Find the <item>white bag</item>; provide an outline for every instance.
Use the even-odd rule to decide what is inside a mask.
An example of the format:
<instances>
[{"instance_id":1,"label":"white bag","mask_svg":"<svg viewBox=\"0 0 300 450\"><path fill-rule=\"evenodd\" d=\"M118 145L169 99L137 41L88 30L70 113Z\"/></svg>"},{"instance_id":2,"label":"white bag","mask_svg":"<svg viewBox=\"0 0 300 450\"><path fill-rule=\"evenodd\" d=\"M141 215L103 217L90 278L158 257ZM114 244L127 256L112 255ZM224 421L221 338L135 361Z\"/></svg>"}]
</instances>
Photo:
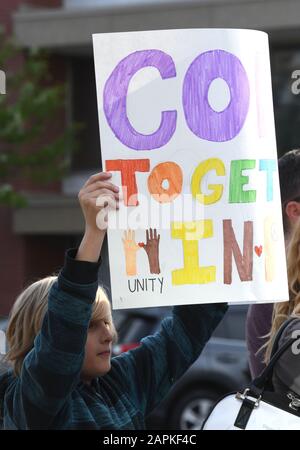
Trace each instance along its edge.
<instances>
[{"instance_id":1,"label":"white bag","mask_svg":"<svg viewBox=\"0 0 300 450\"><path fill-rule=\"evenodd\" d=\"M271 360L260 376L255 379L243 392L229 394L218 402L204 422L202 428L204 430L239 430L243 429L250 430L300 430L300 400L294 393L290 392L284 395L274 392L272 384L272 377L274 366L277 361L280 357L299 337L289 339L278 351L278 343L284 329L294 319L290 319L284 323L278 332L273 346Z\"/></svg>"},{"instance_id":2,"label":"white bag","mask_svg":"<svg viewBox=\"0 0 300 450\"><path fill-rule=\"evenodd\" d=\"M202 428L204 430L239 430L243 429L250 430L300 430L300 417L268 403L261 399L259 403L254 397L252 401L257 403L249 417L245 428L238 427L234 425L241 409L242 404L241 399L236 397L236 394L229 394L218 403L206 420ZM289 400L288 405L292 402ZM249 397L244 397L249 399Z\"/></svg>"}]
</instances>

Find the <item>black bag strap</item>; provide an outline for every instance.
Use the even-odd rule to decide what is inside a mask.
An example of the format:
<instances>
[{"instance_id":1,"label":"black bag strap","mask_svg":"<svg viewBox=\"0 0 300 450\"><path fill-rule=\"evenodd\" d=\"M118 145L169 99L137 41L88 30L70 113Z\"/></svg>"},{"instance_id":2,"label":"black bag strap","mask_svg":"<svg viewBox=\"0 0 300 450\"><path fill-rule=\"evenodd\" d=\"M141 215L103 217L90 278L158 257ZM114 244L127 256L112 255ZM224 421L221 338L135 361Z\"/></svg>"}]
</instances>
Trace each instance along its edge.
<instances>
[{"instance_id":1,"label":"black bag strap","mask_svg":"<svg viewBox=\"0 0 300 450\"><path fill-rule=\"evenodd\" d=\"M272 350L270 362L258 377L253 380L250 386L250 391L257 395L261 395L263 391L267 385L270 381L272 377L275 364L282 355L293 343L299 339L299 336L295 337L296 338L291 338L286 342L278 349L280 339L284 331L289 324L293 321L299 319L296 317L292 317L284 322L278 331L275 338Z\"/></svg>"},{"instance_id":2,"label":"black bag strap","mask_svg":"<svg viewBox=\"0 0 300 450\"><path fill-rule=\"evenodd\" d=\"M258 377L254 379L248 388L246 388L243 394L239 393L236 396L243 401L238 414L234 423L234 426L241 429L246 429L250 417L255 407L258 406L261 398L265 389L272 387L272 376L274 367L278 360L282 355L295 341L299 339L299 335L295 338L291 338L279 348L279 341L284 331L289 324L298 318L294 317L285 321L279 329L274 340L271 355L270 362Z\"/></svg>"}]
</instances>

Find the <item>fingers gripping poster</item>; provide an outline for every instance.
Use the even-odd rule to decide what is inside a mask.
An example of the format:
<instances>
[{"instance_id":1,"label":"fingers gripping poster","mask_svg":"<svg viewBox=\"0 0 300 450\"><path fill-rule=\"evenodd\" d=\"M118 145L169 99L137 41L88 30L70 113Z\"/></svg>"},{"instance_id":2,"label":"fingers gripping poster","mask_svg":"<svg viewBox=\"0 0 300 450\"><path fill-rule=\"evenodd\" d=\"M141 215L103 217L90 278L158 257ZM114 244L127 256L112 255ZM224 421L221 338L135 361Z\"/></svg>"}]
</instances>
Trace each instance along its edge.
<instances>
[{"instance_id":1,"label":"fingers gripping poster","mask_svg":"<svg viewBox=\"0 0 300 450\"><path fill-rule=\"evenodd\" d=\"M123 195L119 210L109 212L108 240L113 304L114 309L184 304L209 303L228 301L233 303L272 302L288 300L288 296L272 98L268 38L265 33L252 30L212 29L175 30L98 34L93 35L94 54L103 169L112 173L112 182L120 187Z\"/></svg>"}]
</instances>

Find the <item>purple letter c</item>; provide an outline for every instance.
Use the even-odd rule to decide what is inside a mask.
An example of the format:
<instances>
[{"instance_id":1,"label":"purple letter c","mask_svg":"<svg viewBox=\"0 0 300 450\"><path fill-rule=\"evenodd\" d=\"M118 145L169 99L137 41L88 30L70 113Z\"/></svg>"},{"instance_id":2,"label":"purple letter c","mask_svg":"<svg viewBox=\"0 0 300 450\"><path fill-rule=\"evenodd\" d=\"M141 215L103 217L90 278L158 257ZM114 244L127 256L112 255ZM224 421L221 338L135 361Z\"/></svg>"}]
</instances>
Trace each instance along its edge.
<instances>
[{"instance_id":1,"label":"purple letter c","mask_svg":"<svg viewBox=\"0 0 300 450\"><path fill-rule=\"evenodd\" d=\"M147 135L139 133L133 128L128 119L126 108L126 100L129 84L134 74L142 68L151 66L155 67L159 70L162 80L176 76L176 71L174 63L171 57L165 53L159 50L144 50L135 52L122 59L105 82L103 104L104 102L104 112L109 125L115 135L124 145L135 150L150 150L162 147L168 143L176 129L177 111L163 111L161 115L161 122L159 128L154 133Z\"/></svg>"}]
</instances>

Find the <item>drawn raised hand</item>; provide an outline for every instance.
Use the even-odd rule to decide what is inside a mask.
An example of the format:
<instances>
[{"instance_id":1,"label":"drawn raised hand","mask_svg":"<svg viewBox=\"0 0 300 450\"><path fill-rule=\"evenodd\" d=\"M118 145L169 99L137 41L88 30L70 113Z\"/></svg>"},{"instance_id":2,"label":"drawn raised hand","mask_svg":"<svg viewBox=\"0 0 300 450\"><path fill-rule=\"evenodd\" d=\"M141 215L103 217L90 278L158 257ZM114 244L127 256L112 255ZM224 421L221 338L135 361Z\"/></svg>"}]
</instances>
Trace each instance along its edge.
<instances>
[{"instance_id":1,"label":"drawn raised hand","mask_svg":"<svg viewBox=\"0 0 300 450\"><path fill-rule=\"evenodd\" d=\"M139 246L145 250L147 254L149 263L150 273L153 274L159 274L160 272L159 257L159 247L160 235L158 234L156 229L151 230L153 229L150 228L150 230L146 230L146 244L144 243L139 243Z\"/></svg>"},{"instance_id":2,"label":"drawn raised hand","mask_svg":"<svg viewBox=\"0 0 300 450\"><path fill-rule=\"evenodd\" d=\"M136 275L137 273L136 262L136 253L140 248L140 247L135 241L135 232L132 230L127 230L129 231L124 231L124 234L122 240L125 254L126 264L126 272L128 276Z\"/></svg>"}]
</instances>

